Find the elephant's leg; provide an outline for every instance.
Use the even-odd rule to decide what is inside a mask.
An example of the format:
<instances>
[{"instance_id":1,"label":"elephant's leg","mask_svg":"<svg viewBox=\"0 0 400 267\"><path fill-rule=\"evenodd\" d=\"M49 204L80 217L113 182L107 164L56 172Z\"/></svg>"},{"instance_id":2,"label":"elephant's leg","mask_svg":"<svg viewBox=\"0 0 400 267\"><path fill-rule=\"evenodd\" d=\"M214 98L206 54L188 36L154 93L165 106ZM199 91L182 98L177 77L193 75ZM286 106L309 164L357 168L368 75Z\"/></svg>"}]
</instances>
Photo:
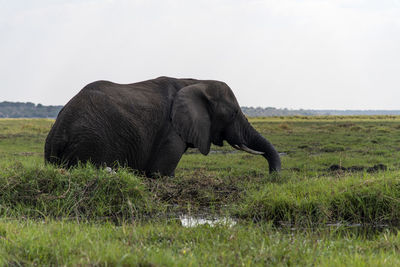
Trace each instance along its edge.
<instances>
[{"instance_id":1,"label":"elephant's leg","mask_svg":"<svg viewBox=\"0 0 400 267\"><path fill-rule=\"evenodd\" d=\"M166 176L174 176L176 166L177 166L182 156L186 149L186 144L175 132L171 132L163 141L159 148L157 153L150 159L148 167L146 173L151 175L158 174Z\"/></svg>"}]
</instances>

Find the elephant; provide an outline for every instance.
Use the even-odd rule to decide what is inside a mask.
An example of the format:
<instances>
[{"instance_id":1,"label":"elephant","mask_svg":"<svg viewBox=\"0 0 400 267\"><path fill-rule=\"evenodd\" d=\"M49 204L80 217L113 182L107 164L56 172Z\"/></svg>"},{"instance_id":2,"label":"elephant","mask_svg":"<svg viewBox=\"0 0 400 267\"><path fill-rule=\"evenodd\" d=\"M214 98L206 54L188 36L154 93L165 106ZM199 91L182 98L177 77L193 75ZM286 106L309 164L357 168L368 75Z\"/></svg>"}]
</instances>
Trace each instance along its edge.
<instances>
[{"instance_id":1,"label":"elephant","mask_svg":"<svg viewBox=\"0 0 400 267\"><path fill-rule=\"evenodd\" d=\"M188 148L197 148L204 155L209 154L211 143L223 147L223 140L236 149L263 156L269 163L269 173L281 171L280 157L274 146L252 127L242 112L233 92L227 84L221 81L172 78L167 76L158 78L130 84L119 84L108 81L96 81L87 85L65 105L59 113L45 141L45 162L69 168L80 163L90 162L97 167L122 165L135 170L149 177L162 176L174 176L175 170L182 156Z\"/></svg>"}]
</instances>

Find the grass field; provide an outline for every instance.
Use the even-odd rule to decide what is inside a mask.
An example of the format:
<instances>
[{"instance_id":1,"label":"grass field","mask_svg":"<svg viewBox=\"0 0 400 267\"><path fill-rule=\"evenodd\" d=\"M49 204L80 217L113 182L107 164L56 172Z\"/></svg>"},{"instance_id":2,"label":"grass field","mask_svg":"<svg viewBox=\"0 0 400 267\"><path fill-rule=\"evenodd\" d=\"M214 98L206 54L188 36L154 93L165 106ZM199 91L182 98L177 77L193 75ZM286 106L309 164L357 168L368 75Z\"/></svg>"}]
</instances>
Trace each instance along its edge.
<instances>
[{"instance_id":1,"label":"grass field","mask_svg":"<svg viewBox=\"0 0 400 267\"><path fill-rule=\"evenodd\" d=\"M175 178L164 177L149 179L122 168L113 173L87 165L67 170L43 164L44 141L53 121L42 119L1 119L0 125L0 264L7 265L92 265L192 266L215 265L251 266L255 265L378 266L392 266L400 264L400 235L398 229L400 214L400 116L384 116L322 117L282 117L249 119L255 128L274 144L281 155L283 171L278 175L269 175L266 159L234 150L228 146L212 148L211 153L206 157L190 149L179 163ZM182 215L212 219L229 218L214 226L204 225L186 228L179 219Z\"/></svg>"}]
</instances>

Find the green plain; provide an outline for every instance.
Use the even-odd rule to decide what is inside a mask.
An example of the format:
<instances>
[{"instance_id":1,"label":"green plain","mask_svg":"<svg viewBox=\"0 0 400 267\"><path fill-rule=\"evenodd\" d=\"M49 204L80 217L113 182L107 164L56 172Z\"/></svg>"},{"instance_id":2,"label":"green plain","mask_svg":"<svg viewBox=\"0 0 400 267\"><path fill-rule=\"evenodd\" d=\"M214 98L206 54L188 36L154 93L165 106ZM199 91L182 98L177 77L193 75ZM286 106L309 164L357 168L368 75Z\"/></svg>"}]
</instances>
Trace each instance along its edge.
<instances>
[{"instance_id":1,"label":"green plain","mask_svg":"<svg viewBox=\"0 0 400 267\"><path fill-rule=\"evenodd\" d=\"M119 168L114 174L87 164L68 170L43 164L44 139L54 121L45 119L0 119L0 264L12 266L38 265L97 266L262 266L268 265L335 266L399 266L400 235L398 231L400 206L400 116L337 116L252 118L248 121L282 153L282 172L278 175L269 175L266 159L237 151L228 146L213 148L207 157L192 149L184 155L176 171L176 177L146 178L126 168ZM231 218L236 221L235 226L223 221L215 226L204 225L184 227L178 217L183 215L206 218Z\"/></svg>"}]
</instances>

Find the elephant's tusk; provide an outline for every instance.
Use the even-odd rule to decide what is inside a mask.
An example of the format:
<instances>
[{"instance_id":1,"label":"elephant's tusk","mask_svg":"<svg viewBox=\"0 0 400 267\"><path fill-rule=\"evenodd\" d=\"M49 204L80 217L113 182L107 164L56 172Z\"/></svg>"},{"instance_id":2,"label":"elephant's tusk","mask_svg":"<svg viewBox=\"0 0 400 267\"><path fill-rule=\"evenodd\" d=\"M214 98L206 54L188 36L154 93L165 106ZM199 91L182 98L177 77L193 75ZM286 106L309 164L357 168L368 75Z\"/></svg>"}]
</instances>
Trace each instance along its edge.
<instances>
[{"instance_id":1,"label":"elephant's tusk","mask_svg":"<svg viewBox=\"0 0 400 267\"><path fill-rule=\"evenodd\" d=\"M240 147L240 149L251 154L257 155L261 155L265 153L265 152L256 151L249 148L243 144L241 144Z\"/></svg>"},{"instance_id":2,"label":"elephant's tusk","mask_svg":"<svg viewBox=\"0 0 400 267\"><path fill-rule=\"evenodd\" d=\"M234 144L233 147L238 150L242 150L238 145Z\"/></svg>"},{"instance_id":3,"label":"elephant's tusk","mask_svg":"<svg viewBox=\"0 0 400 267\"><path fill-rule=\"evenodd\" d=\"M256 151L249 148L245 145L244 144L238 145L235 144L231 146L235 147L233 148L240 150L250 153L250 154L259 155L265 154L265 152Z\"/></svg>"}]
</instances>

